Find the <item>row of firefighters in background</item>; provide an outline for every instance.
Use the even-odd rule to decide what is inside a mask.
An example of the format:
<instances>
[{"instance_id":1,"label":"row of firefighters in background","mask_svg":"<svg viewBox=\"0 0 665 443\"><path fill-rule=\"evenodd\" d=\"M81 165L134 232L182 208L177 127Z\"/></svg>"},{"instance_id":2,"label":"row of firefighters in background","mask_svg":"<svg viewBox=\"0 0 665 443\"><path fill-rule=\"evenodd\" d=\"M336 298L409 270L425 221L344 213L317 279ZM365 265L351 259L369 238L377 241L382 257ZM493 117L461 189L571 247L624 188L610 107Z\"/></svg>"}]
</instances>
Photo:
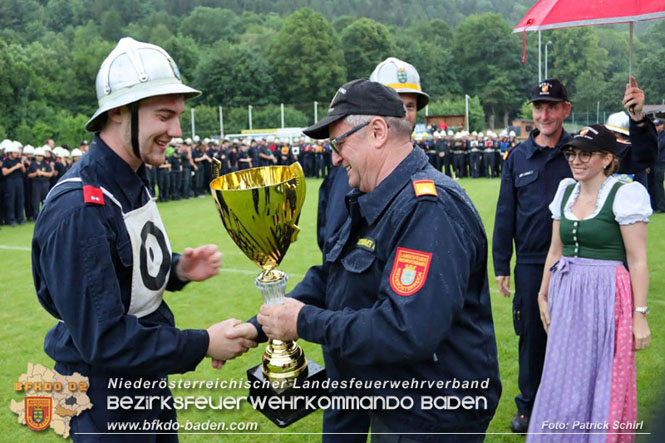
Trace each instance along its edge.
<instances>
[{"instance_id":1,"label":"row of firefighters in background","mask_svg":"<svg viewBox=\"0 0 665 443\"><path fill-rule=\"evenodd\" d=\"M324 178L332 166L332 152L327 140L313 143L297 137L291 142L285 139L265 139L258 140L217 141L208 139L193 142L176 139L168 149L165 163L158 167L148 167L148 174L151 190L158 195L160 202L201 196L210 192L207 185L212 179L212 164L215 159L221 162L221 174L257 167L275 165L289 165L297 161L301 163L306 177ZM438 133L414 136L414 144L425 151L434 167L452 177L461 178L500 177L503 154L517 143L514 135L500 137L492 132L486 136L481 133L461 133L456 137L452 134L443 136Z\"/></svg>"},{"instance_id":2,"label":"row of firefighters in background","mask_svg":"<svg viewBox=\"0 0 665 443\"><path fill-rule=\"evenodd\" d=\"M197 138L193 140L174 139L167 151L165 162L157 168L146 164L150 190L162 201L176 200L201 196L209 192L208 184L212 179L212 162L216 159L221 162L221 174L256 167L274 165L289 165L297 161L301 163L306 177L324 178L332 166L332 152L327 141L314 142L305 138L283 139L268 138L257 140L216 141L207 139L201 140ZM48 191L87 149L87 142L81 143L80 149L69 150L61 147L50 148L48 144L38 148L14 142L4 143L0 158L0 162L7 164L20 160L25 166L25 172L18 170L10 177L0 177L0 206L3 210L4 224L14 224L34 220ZM414 144L425 151L434 167L452 177L500 177L503 154L517 143L514 136L500 136L491 132L485 134L447 131L414 135ZM38 177L33 176L36 169L44 170Z\"/></svg>"}]
</instances>

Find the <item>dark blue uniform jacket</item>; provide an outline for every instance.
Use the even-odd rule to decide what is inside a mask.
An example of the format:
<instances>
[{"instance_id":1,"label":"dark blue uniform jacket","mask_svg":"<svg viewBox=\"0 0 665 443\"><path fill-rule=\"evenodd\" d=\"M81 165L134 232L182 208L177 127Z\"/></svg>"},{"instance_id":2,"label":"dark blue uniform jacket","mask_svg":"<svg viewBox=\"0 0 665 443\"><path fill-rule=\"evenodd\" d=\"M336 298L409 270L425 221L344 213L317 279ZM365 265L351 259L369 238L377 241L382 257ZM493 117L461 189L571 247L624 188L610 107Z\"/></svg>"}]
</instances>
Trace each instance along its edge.
<instances>
[{"instance_id":1,"label":"dark blue uniform jacket","mask_svg":"<svg viewBox=\"0 0 665 443\"><path fill-rule=\"evenodd\" d=\"M36 223L32 245L33 278L39 300L43 307L59 321L46 335L44 347L46 353L57 362L86 374L141 376L156 376L193 370L205 355L208 347L208 336L205 330L176 330L172 312L164 301L155 312L141 318L126 314L129 308L132 276L132 249L120 208L107 199L104 205L85 203L81 183L70 182L59 185L46 200ZM96 135L87 153L61 178L82 177L83 185L102 186L113 194L126 213L147 203L145 167L141 166L136 173ZM179 290L185 285L176 278L175 268L181 256L174 254L167 290Z\"/></svg>"}]
</instances>

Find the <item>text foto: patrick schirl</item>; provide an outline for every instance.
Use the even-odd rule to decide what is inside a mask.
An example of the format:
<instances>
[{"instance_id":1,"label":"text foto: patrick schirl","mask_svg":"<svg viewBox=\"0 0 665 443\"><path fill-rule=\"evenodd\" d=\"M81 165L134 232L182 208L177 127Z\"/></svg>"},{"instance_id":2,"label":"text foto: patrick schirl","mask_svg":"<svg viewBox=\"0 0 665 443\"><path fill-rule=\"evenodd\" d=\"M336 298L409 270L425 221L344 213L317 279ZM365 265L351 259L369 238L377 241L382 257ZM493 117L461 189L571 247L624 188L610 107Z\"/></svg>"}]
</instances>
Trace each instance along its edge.
<instances>
[{"instance_id":1,"label":"text foto: patrick schirl","mask_svg":"<svg viewBox=\"0 0 665 443\"><path fill-rule=\"evenodd\" d=\"M622 430L642 430L644 425L644 420L624 422L617 420L612 422L604 421L599 422L573 421L572 423L564 422L551 422L546 420L541 423L541 429L556 430L554 429L576 431L601 430L613 431Z\"/></svg>"}]
</instances>

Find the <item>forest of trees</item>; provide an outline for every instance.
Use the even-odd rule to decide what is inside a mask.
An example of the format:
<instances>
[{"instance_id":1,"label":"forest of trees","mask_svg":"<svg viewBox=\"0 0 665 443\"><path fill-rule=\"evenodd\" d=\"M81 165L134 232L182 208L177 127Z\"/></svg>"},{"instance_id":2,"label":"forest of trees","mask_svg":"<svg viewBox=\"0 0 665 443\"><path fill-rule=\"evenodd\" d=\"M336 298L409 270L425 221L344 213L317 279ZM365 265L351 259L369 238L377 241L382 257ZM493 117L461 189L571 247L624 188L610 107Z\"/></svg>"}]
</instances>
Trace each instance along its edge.
<instances>
[{"instance_id":1,"label":"forest of trees","mask_svg":"<svg viewBox=\"0 0 665 443\"><path fill-rule=\"evenodd\" d=\"M348 80L369 75L376 64L389 56L400 57L418 68L424 90L432 96L428 113L464 113L465 94L470 95L471 128L502 127L511 118L519 116L531 86L538 80L537 33L526 33L527 61L522 65L522 36L511 31L535 1L521 0L225 0L115 0L0 0L0 137L38 145L48 136L70 145L89 137L82 127L96 108L95 77L101 62L123 35L163 46L177 62L185 82L205 93L189 103L182 122L185 136L189 135L189 105L196 108L196 133L205 137L219 132L218 106L223 106L225 133L233 133L248 128L247 107L252 104L253 127L275 128L280 125L280 103L284 103L286 126L304 126L314 122L314 101L321 119L336 88ZM543 44L549 40L548 71L566 82L577 112L595 111L599 101L602 110L619 111L628 73L628 24L547 31L542 34ZM665 21L638 24L634 45L634 72L650 103L665 101Z\"/></svg>"}]
</instances>

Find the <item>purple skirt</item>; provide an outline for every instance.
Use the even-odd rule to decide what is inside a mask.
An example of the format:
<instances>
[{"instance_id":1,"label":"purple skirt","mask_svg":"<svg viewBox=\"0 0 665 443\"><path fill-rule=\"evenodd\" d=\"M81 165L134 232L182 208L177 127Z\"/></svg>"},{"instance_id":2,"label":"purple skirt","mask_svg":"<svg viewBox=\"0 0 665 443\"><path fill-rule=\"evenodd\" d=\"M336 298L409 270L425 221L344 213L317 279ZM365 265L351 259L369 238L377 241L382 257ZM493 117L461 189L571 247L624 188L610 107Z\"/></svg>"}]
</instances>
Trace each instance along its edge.
<instances>
[{"instance_id":1,"label":"purple skirt","mask_svg":"<svg viewBox=\"0 0 665 443\"><path fill-rule=\"evenodd\" d=\"M615 301L617 297L617 275L623 289L628 278L628 293L630 289L629 276L620 261L600 260L581 258L563 257L553 268L548 294L548 300L551 322L549 330L545 361L542 377L530 422L528 441L595 442L611 441L616 430L612 429L610 409L612 401L613 381L613 365L615 361ZM633 298L622 289L621 305L625 305L625 300ZM632 310L621 315L625 323L625 314L632 315Z\"/></svg>"}]
</instances>

